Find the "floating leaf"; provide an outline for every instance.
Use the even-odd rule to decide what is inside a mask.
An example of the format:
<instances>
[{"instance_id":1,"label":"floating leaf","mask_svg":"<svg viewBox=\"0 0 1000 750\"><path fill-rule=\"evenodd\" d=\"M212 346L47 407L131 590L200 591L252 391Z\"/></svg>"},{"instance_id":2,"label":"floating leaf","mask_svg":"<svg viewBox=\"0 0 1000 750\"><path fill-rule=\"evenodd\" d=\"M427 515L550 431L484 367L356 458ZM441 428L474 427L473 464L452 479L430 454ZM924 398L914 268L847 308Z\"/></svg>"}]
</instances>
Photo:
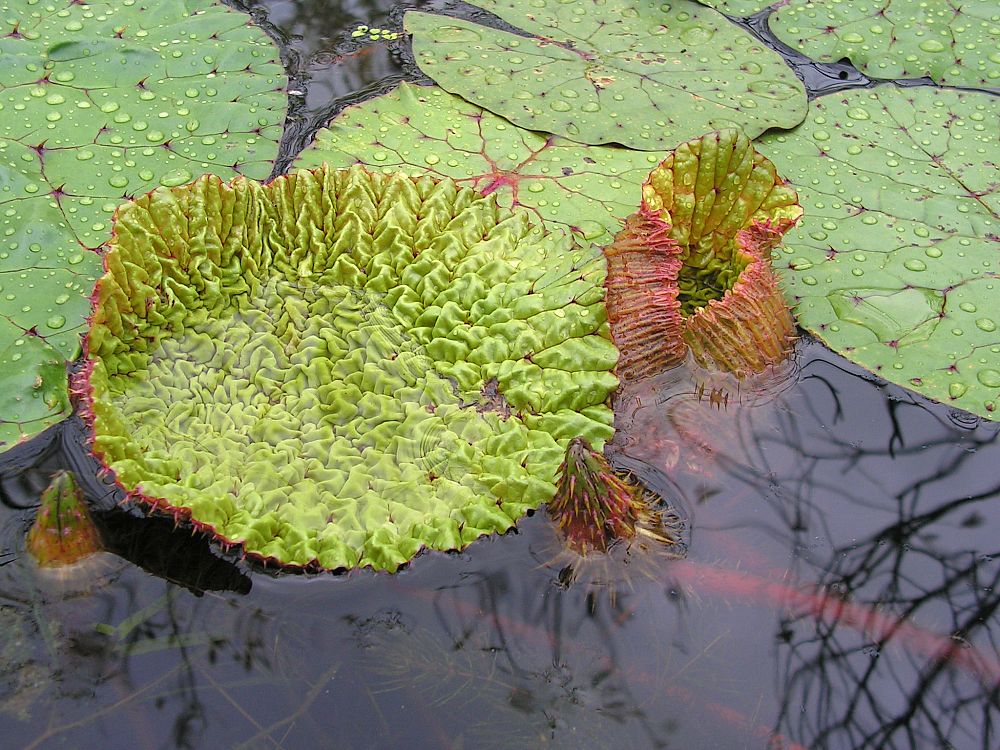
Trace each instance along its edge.
<instances>
[{"instance_id":1,"label":"floating leaf","mask_svg":"<svg viewBox=\"0 0 1000 750\"><path fill-rule=\"evenodd\" d=\"M281 132L285 79L274 48L264 33L248 24L248 17L217 4L190 12L191 2L58 3L44 6L28 0L0 0L0 215L0 316L0 351L8 350L30 330L64 360L76 357L88 304L86 296L99 272L100 258L92 251L108 239L112 212L121 201L162 184L182 184L200 173L267 177ZM9 396L27 402L33 391L24 385L49 376L35 368ZM21 429L24 435L47 424L35 408Z\"/></svg>"},{"instance_id":2,"label":"floating leaf","mask_svg":"<svg viewBox=\"0 0 1000 750\"><path fill-rule=\"evenodd\" d=\"M643 188L641 209L630 216L604 253L608 261L608 314L615 341L623 353L617 371L628 380L657 374L690 352L699 363L741 375L760 372L787 357L795 330L770 265L770 252L802 213L795 194L776 173L773 165L757 152L741 132L733 129L705 135L680 145L650 175Z\"/></svg>"},{"instance_id":3,"label":"floating leaf","mask_svg":"<svg viewBox=\"0 0 1000 750\"><path fill-rule=\"evenodd\" d=\"M662 150L710 130L739 126L752 138L772 127L791 128L802 120L808 107L803 85L778 54L715 11L685 0L662 4L625 0L611 5L601 0L540 0L529 7L515 0L478 0L474 3L536 37L525 37L458 19L408 11L404 20L419 67L445 89L529 129L550 132L589 144L618 143L635 149Z\"/></svg>"},{"instance_id":4,"label":"floating leaf","mask_svg":"<svg viewBox=\"0 0 1000 750\"><path fill-rule=\"evenodd\" d=\"M65 418L71 411L68 395L66 365L62 355L39 337L24 333L5 320L0 320L0 340L10 341L0 353L0 450L8 448Z\"/></svg>"},{"instance_id":5,"label":"floating leaf","mask_svg":"<svg viewBox=\"0 0 1000 750\"><path fill-rule=\"evenodd\" d=\"M697 0L701 4L713 8L728 15L733 16L743 17L752 15L774 4L777 0Z\"/></svg>"},{"instance_id":6,"label":"floating leaf","mask_svg":"<svg viewBox=\"0 0 1000 750\"><path fill-rule=\"evenodd\" d=\"M1000 183L996 134L1000 131L1000 98L986 94L922 87L885 86L841 92L814 99L809 119L792 133L761 138L758 146L798 188L805 214L800 226L788 233L781 263L788 295L795 303L799 323L841 353L887 379L983 416L994 416L1000 389L1000 308L998 304L1000 261Z\"/></svg>"},{"instance_id":7,"label":"floating leaf","mask_svg":"<svg viewBox=\"0 0 1000 750\"><path fill-rule=\"evenodd\" d=\"M424 548L459 549L483 534L506 530L525 512L550 499L568 439L580 435L599 447L611 436L613 416L605 401L617 385L603 302L604 263L598 252L577 249L565 235L544 233L522 212L512 213L449 180L373 174L356 169L301 171L266 185L239 178L229 186L210 176L183 188L153 192L119 211L105 275L97 284L92 327L86 342L91 369L82 387L94 432L94 450L129 492L245 548L250 554L289 565L349 568L358 565L393 570Z\"/></svg>"},{"instance_id":8,"label":"floating leaf","mask_svg":"<svg viewBox=\"0 0 1000 750\"><path fill-rule=\"evenodd\" d=\"M822 62L834 62L847 58L866 75L886 79L929 77L939 84L1000 89L1000 5L994 0L967 0L957 3L916 0L827 0L821 3L810 0L791 0L778 6L769 19L770 28L780 40L813 59Z\"/></svg>"},{"instance_id":9,"label":"floating leaf","mask_svg":"<svg viewBox=\"0 0 1000 750\"><path fill-rule=\"evenodd\" d=\"M436 87L415 86L404 82L390 93L345 109L317 136L314 144L303 152L294 166L309 168L325 163L342 168L358 163L383 172L405 171L415 176L429 174L451 178L484 194L494 194L502 207L519 206L533 211L540 222L550 229L566 229L587 241L604 242L620 227L620 219L632 211L640 200L640 186L661 156L615 147L587 146L564 139L523 130L498 117Z\"/></svg>"}]
</instances>

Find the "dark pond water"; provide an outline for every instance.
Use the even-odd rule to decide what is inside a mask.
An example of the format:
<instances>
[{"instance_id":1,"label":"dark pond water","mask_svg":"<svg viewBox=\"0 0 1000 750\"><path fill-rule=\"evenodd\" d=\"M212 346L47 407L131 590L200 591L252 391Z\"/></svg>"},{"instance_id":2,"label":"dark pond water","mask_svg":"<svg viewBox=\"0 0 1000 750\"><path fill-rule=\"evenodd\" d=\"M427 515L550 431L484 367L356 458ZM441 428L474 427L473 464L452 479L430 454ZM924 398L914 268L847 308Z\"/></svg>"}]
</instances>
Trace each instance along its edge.
<instances>
[{"instance_id":1,"label":"dark pond water","mask_svg":"<svg viewBox=\"0 0 1000 750\"><path fill-rule=\"evenodd\" d=\"M732 395L726 407L701 397L687 372L670 372L623 395L614 458L668 498L686 520L687 557L679 561L632 550L569 572L544 513L525 520L515 533L479 541L459 555L425 554L397 576L363 572L341 577L276 576L225 557L188 531L118 509L82 446L80 424L72 419L5 459L0 468L0 742L2 748L545 748L996 748L1000 673L1000 515L1000 428L883 383L808 339L801 341L794 366L769 385ZM349 35L357 24L398 27L402 8L397 4L298 0L251 8L282 37L296 95L285 149L289 156L331 112L413 74L401 47L360 51ZM113 551L90 563L86 575L64 580L36 570L23 549L40 491L57 468L71 468L82 478ZM813 89L865 83L846 66L800 67Z\"/></svg>"}]
</instances>

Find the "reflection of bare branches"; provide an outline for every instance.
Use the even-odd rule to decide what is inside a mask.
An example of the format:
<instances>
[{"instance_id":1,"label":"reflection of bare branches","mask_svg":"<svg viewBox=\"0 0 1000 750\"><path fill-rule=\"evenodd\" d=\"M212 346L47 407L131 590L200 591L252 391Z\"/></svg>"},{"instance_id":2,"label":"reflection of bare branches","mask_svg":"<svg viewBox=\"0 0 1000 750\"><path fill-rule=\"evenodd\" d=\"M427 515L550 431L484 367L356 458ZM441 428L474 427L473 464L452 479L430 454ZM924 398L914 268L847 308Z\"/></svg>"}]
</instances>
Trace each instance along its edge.
<instances>
[{"instance_id":1,"label":"reflection of bare branches","mask_svg":"<svg viewBox=\"0 0 1000 750\"><path fill-rule=\"evenodd\" d=\"M831 600L844 599L843 616L864 617L868 628L846 627L838 617L815 621L813 612L781 621L781 637L787 650L782 668L785 694L779 719L784 730L810 748L996 747L1000 671L996 652L1000 635L1000 569L996 525L988 508L1000 497L1000 475L995 471L1000 445L998 425L977 425L899 391L886 399L878 384L838 393L837 359L823 354L804 368L803 397L781 412L777 432L752 438L755 469L728 467L747 482L764 479L796 489L782 498L790 507L778 512L799 544L804 562L815 560L817 580ZM829 538L833 549L812 554L807 540Z\"/></svg>"},{"instance_id":2,"label":"reflection of bare branches","mask_svg":"<svg viewBox=\"0 0 1000 750\"><path fill-rule=\"evenodd\" d=\"M340 663L338 662L328 668L316 681L310 688L297 708L289 715L263 728L255 735L246 741L233 746L238 749L257 747L259 742L265 738L275 742L274 735L277 731L283 728L291 728L298 720L309 712L322 691L328 688L329 683L333 679L340 667Z\"/></svg>"}]
</instances>

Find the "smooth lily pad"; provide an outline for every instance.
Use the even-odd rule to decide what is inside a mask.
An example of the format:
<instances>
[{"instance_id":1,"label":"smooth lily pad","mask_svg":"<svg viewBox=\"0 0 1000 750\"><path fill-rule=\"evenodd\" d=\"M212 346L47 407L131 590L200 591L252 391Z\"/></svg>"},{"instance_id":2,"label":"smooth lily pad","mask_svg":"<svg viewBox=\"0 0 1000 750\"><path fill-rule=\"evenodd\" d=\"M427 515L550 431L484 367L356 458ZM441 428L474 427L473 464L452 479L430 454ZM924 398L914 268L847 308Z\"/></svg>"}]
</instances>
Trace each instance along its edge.
<instances>
[{"instance_id":1,"label":"smooth lily pad","mask_svg":"<svg viewBox=\"0 0 1000 750\"><path fill-rule=\"evenodd\" d=\"M452 178L458 183L495 196L501 206L527 208L549 229L564 229L587 241L606 242L620 227L621 218L632 212L641 200L641 184L663 155L607 146L586 146L575 142L522 129L497 116L436 87L417 86L404 82L391 92L345 109L316 138L315 143L301 154L294 166L307 168L326 163L339 168L361 163L367 168L387 172L402 170L412 175L431 174Z\"/></svg>"},{"instance_id":2,"label":"smooth lily pad","mask_svg":"<svg viewBox=\"0 0 1000 750\"><path fill-rule=\"evenodd\" d=\"M624 0L612 4L602 0L540 0L527 6L515 0L478 0L474 3L533 36L527 37L440 15L408 11L403 25L412 36L416 62L438 85L527 129L549 132L589 144L617 143L635 149L664 150L711 130L737 126L751 138L770 128L791 128L802 120L808 107L803 85L778 54L716 11L687 0L663 4Z\"/></svg>"},{"instance_id":3,"label":"smooth lily pad","mask_svg":"<svg viewBox=\"0 0 1000 750\"><path fill-rule=\"evenodd\" d=\"M265 185L239 178L230 185L208 176L184 188L152 192L119 212L104 277L98 282L87 348L90 369L82 385L96 454L130 493L260 557L293 566L395 569L424 548L459 549L483 534L507 530L521 515L551 498L569 439L582 436L599 448L613 433L609 396L618 382L612 371L617 359L604 312L604 264L599 252L578 248L563 233L547 234L523 213L500 209L495 200L446 180L324 168L296 172Z\"/></svg>"},{"instance_id":4,"label":"smooth lily pad","mask_svg":"<svg viewBox=\"0 0 1000 750\"><path fill-rule=\"evenodd\" d=\"M937 83L1000 90L1000 4L995 0L964 0L958 3L917 0L791 0L776 9L769 19L770 28L780 40L819 62L834 62L847 58L867 76L885 79L929 77Z\"/></svg>"},{"instance_id":5,"label":"smooth lily pad","mask_svg":"<svg viewBox=\"0 0 1000 750\"><path fill-rule=\"evenodd\" d=\"M66 365L62 355L39 337L14 330L6 333L11 340L0 353L0 445L12 446L65 418L70 411L67 383Z\"/></svg>"},{"instance_id":6,"label":"smooth lily pad","mask_svg":"<svg viewBox=\"0 0 1000 750\"><path fill-rule=\"evenodd\" d=\"M204 173L267 177L277 150L283 116L285 79L275 48L263 32L249 25L248 17L218 4L183 2L59 3L44 5L27 0L0 0L0 243L0 351L7 350L26 335L39 338L62 361L76 357L89 304L86 298L101 267L96 249L109 238L112 212L122 201L161 185L178 185ZM19 429L24 436L51 421L36 404ZM46 375L36 368L18 381L29 384ZM23 384L15 395L27 404L33 390ZM0 433L0 450L10 445L10 434Z\"/></svg>"},{"instance_id":7,"label":"smooth lily pad","mask_svg":"<svg viewBox=\"0 0 1000 750\"><path fill-rule=\"evenodd\" d=\"M764 137L757 145L797 188L805 214L800 224L788 232L778 268L783 271L787 293L795 305L799 323L841 353L887 379L985 417L995 418L1000 389L1000 180L997 135L1000 131L1000 99L989 94L932 88L886 86L841 92L814 99L809 119L792 133Z\"/></svg>"},{"instance_id":8,"label":"smooth lily pad","mask_svg":"<svg viewBox=\"0 0 1000 750\"><path fill-rule=\"evenodd\" d=\"M744 17L752 15L774 4L777 0L697 0L701 4L707 6L731 16Z\"/></svg>"}]
</instances>

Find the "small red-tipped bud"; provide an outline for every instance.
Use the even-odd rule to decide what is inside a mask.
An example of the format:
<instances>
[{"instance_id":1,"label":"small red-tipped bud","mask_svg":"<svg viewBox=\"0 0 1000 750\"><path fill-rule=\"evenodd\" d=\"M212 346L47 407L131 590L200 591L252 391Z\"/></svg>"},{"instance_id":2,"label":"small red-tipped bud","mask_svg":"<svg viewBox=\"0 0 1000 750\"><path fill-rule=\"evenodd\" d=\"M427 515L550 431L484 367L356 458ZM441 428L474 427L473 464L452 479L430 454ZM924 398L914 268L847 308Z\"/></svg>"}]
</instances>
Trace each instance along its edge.
<instances>
[{"instance_id":1,"label":"small red-tipped bud","mask_svg":"<svg viewBox=\"0 0 1000 750\"><path fill-rule=\"evenodd\" d=\"M617 476L602 453L593 449L585 439L577 437L570 441L560 473L555 496L548 506L548 513L555 521L570 548L581 555L593 550L604 552L617 540L632 539L636 534L636 526L644 512L643 489Z\"/></svg>"},{"instance_id":2,"label":"small red-tipped bud","mask_svg":"<svg viewBox=\"0 0 1000 750\"><path fill-rule=\"evenodd\" d=\"M40 567L60 567L74 564L102 549L99 533L89 515L81 493L70 472L58 472L42 495L41 502L35 521L28 533L26 544L29 553Z\"/></svg>"}]
</instances>

